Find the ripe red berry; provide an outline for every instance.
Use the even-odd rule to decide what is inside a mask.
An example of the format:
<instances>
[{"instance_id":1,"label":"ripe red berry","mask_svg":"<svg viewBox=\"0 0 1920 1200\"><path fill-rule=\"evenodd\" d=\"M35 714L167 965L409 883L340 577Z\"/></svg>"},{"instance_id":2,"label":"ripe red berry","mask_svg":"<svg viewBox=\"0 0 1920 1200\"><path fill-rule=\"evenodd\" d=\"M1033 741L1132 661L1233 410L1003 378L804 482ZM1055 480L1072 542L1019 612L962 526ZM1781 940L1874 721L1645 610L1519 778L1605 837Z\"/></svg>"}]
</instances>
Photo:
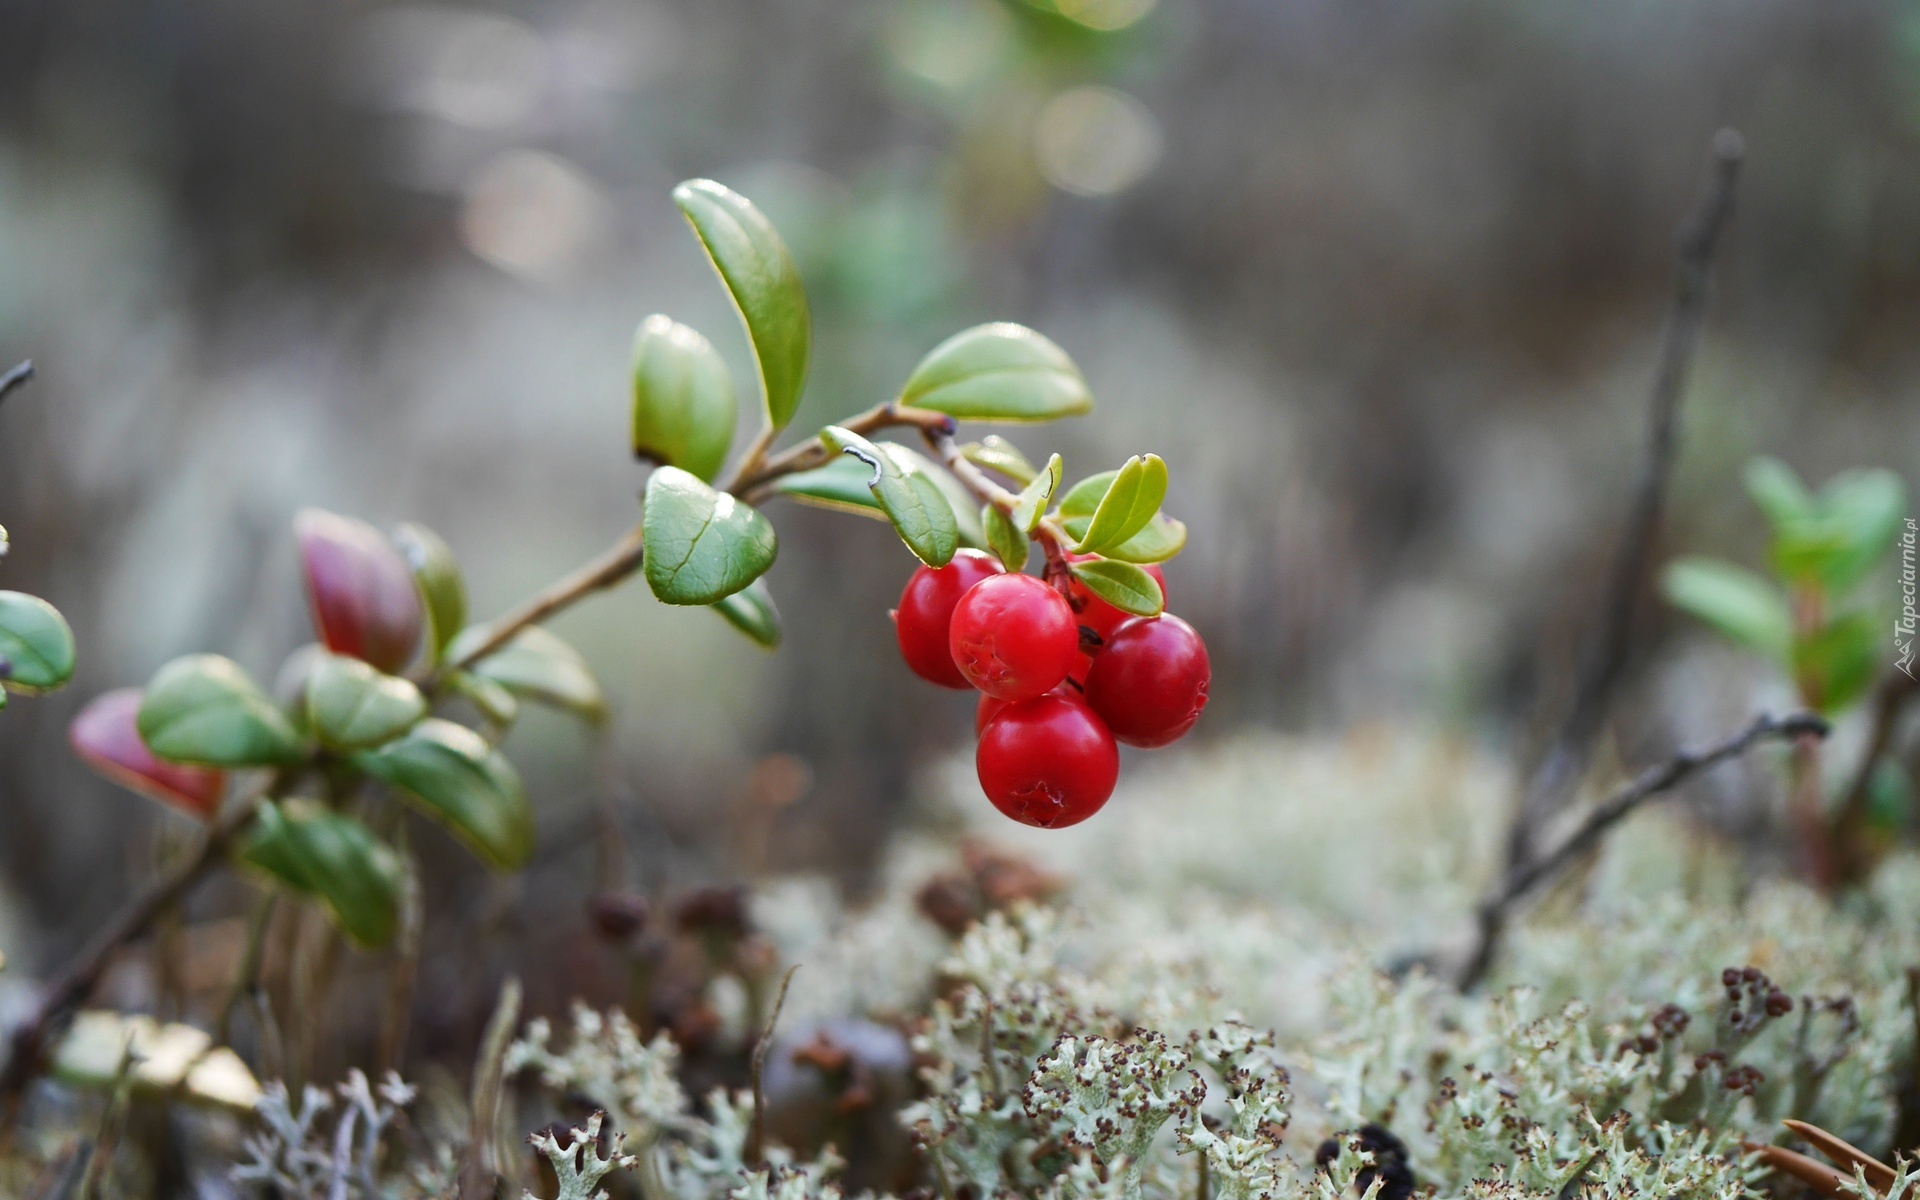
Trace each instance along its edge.
<instances>
[{"instance_id":1,"label":"ripe red berry","mask_svg":"<svg viewBox=\"0 0 1920 1200\"><path fill-rule=\"evenodd\" d=\"M949 642L949 628L955 605L968 590L987 577L1004 573L996 558L977 550L960 550L945 568L918 567L910 578L893 615L900 648L907 665L919 676L940 686L961 689L971 686L953 660Z\"/></svg>"},{"instance_id":2,"label":"ripe red berry","mask_svg":"<svg viewBox=\"0 0 1920 1200\"><path fill-rule=\"evenodd\" d=\"M998 810L1017 821L1044 828L1061 828L1079 823L1098 811L1111 795L1118 775L1118 754L1113 735L1086 704L1074 697L1048 695L1007 705L988 722L977 748L976 767L983 790Z\"/></svg>"},{"instance_id":3,"label":"ripe red berry","mask_svg":"<svg viewBox=\"0 0 1920 1200\"><path fill-rule=\"evenodd\" d=\"M983 580L968 591L954 608L950 630L951 658L968 681L983 692L1000 699L1017 700L1040 696L1059 685L1067 676L1078 655L1078 627L1070 605L1057 589L1037 578L1019 574L1001 574Z\"/></svg>"},{"instance_id":4,"label":"ripe red berry","mask_svg":"<svg viewBox=\"0 0 1920 1200\"><path fill-rule=\"evenodd\" d=\"M1104 641L1121 625L1134 617L1095 595L1076 579L1071 585L1074 599L1083 602L1077 613L1079 623L1089 628ZM1163 571L1158 563L1143 567L1159 583L1164 597L1167 589ZM1085 561L1096 556L1088 555L1069 555L1073 561Z\"/></svg>"},{"instance_id":5,"label":"ripe red berry","mask_svg":"<svg viewBox=\"0 0 1920 1200\"><path fill-rule=\"evenodd\" d=\"M1095 659L1086 681L1086 702L1103 719L1119 741L1139 747L1161 747L1179 738L1192 727L1207 702L1211 668L1204 642L1188 623L1168 613L1156 618L1134 618L1117 628Z\"/></svg>"},{"instance_id":6,"label":"ripe red berry","mask_svg":"<svg viewBox=\"0 0 1920 1200\"><path fill-rule=\"evenodd\" d=\"M975 725L976 737L983 733L988 723L1010 702L982 693L976 706Z\"/></svg>"}]
</instances>

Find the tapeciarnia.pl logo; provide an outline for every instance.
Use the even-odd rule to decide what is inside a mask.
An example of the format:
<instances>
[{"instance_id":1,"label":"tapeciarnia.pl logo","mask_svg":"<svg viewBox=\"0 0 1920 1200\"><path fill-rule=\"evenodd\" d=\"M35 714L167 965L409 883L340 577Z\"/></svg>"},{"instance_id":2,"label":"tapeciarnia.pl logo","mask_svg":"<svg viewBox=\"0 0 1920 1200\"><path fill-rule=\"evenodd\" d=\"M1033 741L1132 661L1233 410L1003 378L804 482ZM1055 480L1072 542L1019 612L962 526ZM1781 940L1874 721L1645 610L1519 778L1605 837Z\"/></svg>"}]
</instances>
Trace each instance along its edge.
<instances>
[{"instance_id":1,"label":"tapeciarnia.pl logo","mask_svg":"<svg viewBox=\"0 0 1920 1200\"><path fill-rule=\"evenodd\" d=\"M1920 624L1920 615L1916 611L1916 519L1909 517L1906 521L1901 540L1901 562L1899 575L1903 607L1894 627L1897 658L1895 666L1910 678L1914 678L1916 626Z\"/></svg>"}]
</instances>

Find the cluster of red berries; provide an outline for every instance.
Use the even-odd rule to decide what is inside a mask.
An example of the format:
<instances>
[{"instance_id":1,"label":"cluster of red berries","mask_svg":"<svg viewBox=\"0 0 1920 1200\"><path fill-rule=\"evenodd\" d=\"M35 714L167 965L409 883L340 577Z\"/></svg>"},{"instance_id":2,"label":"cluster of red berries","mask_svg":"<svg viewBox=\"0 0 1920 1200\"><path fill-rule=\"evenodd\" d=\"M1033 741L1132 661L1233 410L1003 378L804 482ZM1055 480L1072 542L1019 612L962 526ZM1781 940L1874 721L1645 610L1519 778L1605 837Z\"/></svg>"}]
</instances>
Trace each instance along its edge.
<instances>
[{"instance_id":1,"label":"cluster of red berries","mask_svg":"<svg viewBox=\"0 0 1920 1200\"><path fill-rule=\"evenodd\" d=\"M985 794L1002 813L1026 824L1055 829L1083 821L1104 806L1118 779L1118 742L1140 747L1166 746L1192 728L1207 700L1211 671L1205 644L1189 624L1174 616L1132 617L1072 581L1068 594L1034 576L1007 573L989 554L963 549L945 568L918 567L904 590L894 618L902 655L913 672L942 687L979 689L976 767ZM1165 587L1159 567L1148 567L1157 580Z\"/></svg>"}]
</instances>

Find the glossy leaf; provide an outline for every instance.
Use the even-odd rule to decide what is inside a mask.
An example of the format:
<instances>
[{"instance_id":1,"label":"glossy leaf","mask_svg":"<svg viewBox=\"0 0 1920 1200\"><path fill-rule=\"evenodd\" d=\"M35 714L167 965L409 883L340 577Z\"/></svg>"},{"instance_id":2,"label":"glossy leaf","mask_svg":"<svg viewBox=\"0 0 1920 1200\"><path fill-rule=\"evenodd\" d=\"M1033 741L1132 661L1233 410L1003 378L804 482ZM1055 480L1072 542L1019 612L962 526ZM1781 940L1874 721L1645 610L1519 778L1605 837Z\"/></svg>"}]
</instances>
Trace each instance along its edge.
<instances>
[{"instance_id":1,"label":"glossy leaf","mask_svg":"<svg viewBox=\"0 0 1920 1200\"><path fill-rule=\"evenodd\" d=\"M1016 527L1013 521L996 507L990 504L982 507L981 519L986 531L989 546L1008 572L1017 573L1023 570L1030 556L1031 544L1029 536Z\"/></svg>"},{"instance_id":2,"label":"glossy leaf","mask_svg":"<svg viewBox=\"0 0 1920 1200\"><path fill-rule=\"evenodd\" d=\"M983 421L1038 422L1090 412L1093 401L1084 379L1068 355L1044 336L1017 324L997 323L978 326L958 333L932 350L913 371L899 397L904 404L942 412L958 418Z\"/></svg>"},{"instance_id":3,"label":"glossy leaf","mask_svg":"<svg viewBox=\"0 0 1920 1200\"><path fill-rule=\"evenodd\" d=\"M297 514L294 523L311 611L321 640L332 652L362 659L381 670L396 674L409 664L419 644L423 619L421 599L411 570L399 551L370 524L318 509L306 509Z\"/></svg>"},{"instance_id":4,"label":"glossy leaf","mask_svg":"<svg viewBox=\"0 0 1920 1200\"><path fill-rule=\"evenodd\" d=\"M1130 458L1117 473L1094 510L1086 530L1075 549L1081 553L1103 553L1108 549L1120 546L1145 529L1159 510L1167 490L1167 471L1164 463L1156 454Z\"/></svg>"},{"instance_id":5,"label":"glossy leaf","mask_svg":"<svg viewBox=\"0 0 1920 1200\"><path fill-rule=\"evenodd\" d=\"M1825 519L1836 527L1838 549L1822 567L1822 580L1831 591L1841 593L1853 588L1871 574L1901 533L1906 515L1906 496L1901 478L1890 470L1878 469L1843 472L1822 489L1820 503Z\"/></svg>"},{"instance_id":6,"label":"glossy leaf","mask_svg":"<svg viewBox=\"0 0 1920 1200\"><path fill-rule=\"evenodd\" d=\"M781 621L770 591L763 580L757 580L748 587L711 606L729 623L766 649L777 649L782 639Z\"/></svg>"},{"instance_id":7,"label":"glossy leaf","mask_svg":"<svg viewBox=\"0 0 1920 1200\"><path fill-rule=\"evenodd\" d=\"M380 748L355 755L352 762L369 775L387 782L411 799L420 810L447 827L489 865L498 870L514 870L524 865L535 847L534 817L519 777L509 762L474 731L449 721L430 718L415 726L407 735Z\"/></svg>"},{"instance_id":8,"label":"glossy leaf","mask_svg":"<svg viewBox=\"0 0 1920 1200\"><path fill-rule=\"evenodd\" d=\"M396 529L394 540L410 569L423 602L427 621L427 647L436 664L448 643L465 627L468 616L468 604L463 574L450 548L439 536L423 525L405 522Z\"/></svg>"},{"instance_id":9,"label":"glossy leaf","mask_svg":"<svg viewBox=\"0 0 1920 1200\"><path fill-rule=\"evenodd\" d=\"M979 466L996 472L1025 487L1040 471L1011 443L997 435L989 435L977 443L971 443L960 448L962 455Z\"/></svg>"},{"instance_id":10,"label":"glossy leaf","mask_svg":"<svg viewBox=\"0 0 1920 1200\"><path fill-rule=\"evenodd\" d=\"M655 595L665 603L684 605L710 605L746 587L772 566L778 550L773 526L758 511L679 468L660 467L648 481L643 521L646 578Z\"/></svg>"},{"instance_id":11,"label":"glossy leaf","mask_svg":"<svg viewBox=\"0 0 1920 1200\"><path fill-rule=\"evenodd\" d=\"M726 286L745 325L757 362L768 422L776 429L786 425L797 409L808 374L812 319L795 261L769 221L747 199L711 180L696 179L677 185L673 195Z\"/></svg>"},{"instance_id":12,"label":"glossy leaf","mask_svg":"<svg viewBox=\"0 0 1920 1200\"><path fill-rule=\"evenodd\" d=\"M1684 558L1669 564L1661 583L1669 602L1712 626L1736 642L1762 652L1784 665L1791 658L1792 620L1784 595L1759 575L1731 563L1705 558Z\"/></svg>"},{"instance_id":13,"label":"glossy leaf","mask_svg":"<svg viewBox=\"0 0 1920 1200\"><path fill-rule=\"evenodd\" d=\"M339 927L358 944L374 949L390 942L397 926L404 869L396 853L356 820L304 799L262 803L240 853L241 860L295 891L321 901Z\"/></svg>"},{"instance_id":14,"label":"glossy leaf","mask_svg":"<svg viewBox=\"0 0 1920 1200\"><path fill-rule=\"evenodd\" d=\"M1129 563L1103 559L1072 563L1072 574L1094 594L1123 612L1137 616L1157 616L1164 608L1164 596L1156 580L1144 569Z\"/></svg>"},{"instance_id":15,"label":"glossy leaf","mask_svg":"<svg viewBox=\"0 0 1920 1200\"><path fill-rule=\"evenodd\" d=\"M929 566L944 567L959 548L958 524L951 505L939 487L924 472L903 470L902 460L881 450L865 438L837 426L827 426L820 435L828 444L858 459L869 468L868 487L902 539L913 553Z\"/></svg>"},{"instance_id":16,"label":"glossy leaf","mask_svg":"<svg viewBox=\"0 0 1920 1200\"><path fill-rule=\"evenodd\" d=\"M41 598L18 592L0 590L0 689L27 694L38 693L62 686L71 678L75 665L75 644L70 627L54 606Z\"/></svg>"},{"instance_id":17,"label":"glossy leaf","mask_svg":"<svg viewBox=\"0 0 1920 1200\"><path fill-rule=\"evenodd\" d=\"M141 739L136 722L143 692L139 688L126 688L104 693L87 704L69 724L69 742L76 755L92 769L121 786L203 821L216 814L224 794L226 775L220 770L166 762L154 754Z\"/></svg>"},{"instance_id":18,"label":"glossy leaf","mask_svg":"<svg viewBox=\"0 0 1920 1200\"><path fill-rule=\"evenodd\" d=\"M634 454L686 470L710 482L722 467L734 436L737 407L732 379L723 359L701 333L658 313L645 319L636 333L632 357L631 435Z\"/></svg>"},{"instance_id":19,"label":"glossy leaf","mask_svg":"<svg viewBox=\"0 0 1920 1200\"><path fill-rule=\"evenodd\" d=\"M1012 524L1024 534L1031 535L1038 525L1061 481L1063 469L1062 459L1057 453L1050 457L1044 470L1036 475L1019 494L1010 519Z\"/></svg>"},{"instance_id":20,"label":"glossy leaf","mask_svg":"<svg viewBox=\"0 0 1920 1200\"><path fill-rule=\"evenodd\" d=\"M1793 648L1793 673L1807 703L1818 711L1829 715L1845 708L1864 696L1876 678L1883 646L1881 624L1866 613L1853 613L1836 618L1815 634L1798 640Z\"/></svg>"},{"instance_id":21,"label":"glossy leaf","mask_svg":"<svg viewBox=\"0 0 1920 1200\"><path fill-rule=\"evenodd\" d=\"M209 766L237 767L287 764L298 760L304 751L301 738L284 715L239 666L218 655L195 655L176 659L161 668L147 686L136 722L141 737L156 755L170 761Z\"/></svg>"},{"instance_id":22,"label":"glossy leaf","mask_svg":"<svg viewBox=\"0 0 1920 1200\"><path fill-rule=\"evenodd\" d=\"M1101 552L1104 557L1142 564L1162 562L1174 557L1184 548L1188 531L1183 523L1161 513L1155 515L1145 528L1123 543ZM1088 531L1093 515L1119 472L1109 471L1096 474L1075 484L1060 500L1059 509L1062 527L1075 539L1083 538Z\"/></svg>"},{"instance_id":23,"label":"glossy leaf","mask_svg":"<svg viewBox=\"0 0 1920 1200\"><path fill-rule=\"evenodd\" d=\"M308 677L305 694L310 729L329 747L340 751L376 747L399 736L425 716L429 707L418 688L410 681L381 673L360 660L331 654L314 666Z\"/></svg>"},{"instance_id":24,"label":"glossy leaf","mask_svg":"<svg viewBox=\"0 0 1920 1200\"><path fill-rule=\"evenodd\" d=\"M929 457L907 446L888 441L874 443L881 452L893 458L903 471L920 474L934 483L946 499L954 515L961 546L983 549L987 547L985 530L979 520L974 496L959 480Z\"/></svg>"},{"instance_id":25,"label":"glossy leaf","mask_svg":"<svg viewBox=\"0 0 1920 1200\"><path fill-rule=\"evenodd\" d=\"M581 654L562 638L539 626L531 626L518 633L507 644L469 668L467 673L502 685L518 697L566 709L595 721L605 714L605 696L596 677ZM490 633L485 627L476 627L457 639L449 655L456 660Z\"/></svg>"}]
</instances>

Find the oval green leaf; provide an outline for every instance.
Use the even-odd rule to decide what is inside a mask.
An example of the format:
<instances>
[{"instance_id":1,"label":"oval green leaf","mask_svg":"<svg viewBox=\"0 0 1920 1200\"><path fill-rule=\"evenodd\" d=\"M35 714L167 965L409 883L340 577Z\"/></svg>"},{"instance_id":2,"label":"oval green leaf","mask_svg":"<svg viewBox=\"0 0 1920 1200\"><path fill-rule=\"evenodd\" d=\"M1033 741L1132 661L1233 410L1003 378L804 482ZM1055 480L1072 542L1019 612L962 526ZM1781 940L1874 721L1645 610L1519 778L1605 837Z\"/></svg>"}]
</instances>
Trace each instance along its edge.
<instances>
[{"instance_id":1,"label":"oval green leaf","mask_svg":"<svg viewBox=\"0 0 1920 1200\"><path fill-rule=\"evenodd\" d=\"M379 746L399 736L425 716L428 706L418 688L410 681L381 673L361 660L330 654L317 663L307 678L305 697L310 728L329 748L352 751Z\"/></svg>"},{"instance_id":2,"label":"oval green leaf","mask_svg":"<svg viewBox=\"0 0 1920 1200\"><path fill-rule=\"evenodd\" d=\"M746 328L755 355L768 421L776 429L785 426L799 405L809 366L811 323L808 303L795 261L769 221L748 199L710 180L698 179L680 183L672 194L728 290Z\"/></svg>"},{"instance_id":3,"label":"oval green leaf","mask_svg":"<svg viewBox=\"0 0 1920 1200\"><path fill-rule=\"evenodd\" d=\"M1070 357L1050 340L1028 328L1013 323L992 323L965 330L937 346L912 372L901 394L902 403L941 412L962 419L1009 422L1038 422L1087 413L1094 405L1085 381Z\"/></svg>"},{"instance_id":4,"label":"oval green leaf","mask_svg":"<svg viewBox=\"0 0 1920 1200\"><path fill-rule=\"evenodd\" d=\"M1104 559L1072 563L1072 574L1097 596L1124 612L1137 616L1158 616L1164 608L1164 596L1156 580L1141 567L1128 563Z\"/></svg>"},{"instance_id":5,"label":"oval green leaf","mask_svg":"<svg viewBox=\"0 0 1920 1200\"><path fill-rule=\"evenodd\" d=\"M1744 472L1744 481L1749 494L1777 531L1798 522L1811 518L1815 512L1814 500L1796 473L1788 466L1776 459L1764 456L1751 460Z\"/></svg>"},{"instance_id":6,"label":"oval green leaf","mask_svg":"<svg viewBox=\"0 0 1920 1200\"><path fill-rule=\"evenodd\" d=\"M512 725L519 715L519 701L513 694L500 684L465 671L451 671L446 678L450 687L474 705L484 719L503 729Z\"/></svg>"},{"instance_id":7,"label":"oval green leaf","mask_svg":"<svg viewBox=\"0 0 1920 1200\"><path fill-rule=\"evenodd\" d=\"M868 487L906 545L923 563L936 568L948 565L959 546L959 528L952 506L936 483L923 472L902 469L904 460L882 450L864 437L836 426L827 426L820 435L827 444L861 461L869 470Z\"/></svg>"},{"instance_id":8,"label":"oval green leaf","mask_svg":"<svg viewBox=\"0 0 1920 1200\"><path fill-rule=\"evenodd\" d=\"M758 580L746 588L711 606L729 623L763 647L770 650L777 649L782 639L781 621L770 591L763 580Z\"/></svg>"},{"instance_id":9,"label":"oval green leaf","mask_svg":"<svg viewBox=\"0 0 1920 1200\"><path fill-rule=\"evenodd\" d=\"M730 495L718 491L683 469L667 466L656 469L648 481L643 518L646 578L655 595L666 604L709 605L741 590L765 572L775 560L778 545L772 525L759 512Z\"/></svg>"},{"instance_id":10,"label":"oval green leaf","mask_svg":"<svg viewBox=\"0 0 1920 1200\"><path fill-rule=\"evenodd\" d=\"M1018 573L1024 569L1030 555L1031 543L1028 535L1016 527L1012 519L990 503L981 509L981 519L986 531L989 546L1009 573Z\"/></svg>"},{"instance_id":11,"label":"oval green leaf","mask_svg":"<svg viewBox=\"0 0 1920 1200\"><path fill-rule=\"evenodd\" d=\"M186 656L164 665L147 686L137 718L138 732L151 750L162 759L198 765L236 767L287 764L298 760L304 752L303 741L284 715L237 664L219 655Z\"/></svg>"},{"instance_id":12,"label":"oval green leaf","mask_svg":"<svg viewBox=\"0 0 1920 1200\"><path fill-rule=\"evenodd\" d=\"M468 669L468 674L500 684L518 697L569 710L590 720L598 720L605 712L605 694L583 656L567 642L540 626L530 626L514 636L508 643ZM457 638L449 654L457 662L465 649L471 649L490 633L485 627L476 627Z\"/></svg>"},{"instance_id":13,"label":"oval green leaf","mask_svg":"<svg viewBox=\"0 0 1920 1200\"><path fill-rule=\"evenodd\" d=\"M0 676L0 690L32 694L63 686L71 677L75 667L75 644L70 627L55 607L41 598L14 591L0 591Z\"/></svg>"},{"instance_id":14,"label":"oval green leaf","mask_svg":"<svg viewBox=\"0 0 1920 1200\"><path fill-rule=\"evenodd\" d=\"M1880 622L1865 613L1849 613L1835 619L1813 635L1795 640L1792 673L1808 705L1824 714L1833 714L1847 707L1865 695L1877 676L1883 644Z\"/></svg>"},{"instance_id":15,"label":"oval green leaf","mask_svg":"<svg viewBox=\"0 0 1920 1200\"><path fill-rule=\"evenodd\" d=\"M397 926L404 870L397 854L357 821L301 798L261 804L239 856L241 860L299 893L321 901L337 925L358 944L371 948L388 944Z\"/></svg>"},{"instance_id":16,"label":"oval green leaf","mask_svg":"<svg viewBox=\"0 0 1920 1200\"><path fill-rule=\"evenodd\" d=\"M888 441L875 444L882 453L888 455L909 475L918 473L932 482L946 499L954 514L960 545L973 548L986 548L986 532L978 518L975 497L959 480L933 460L910 447Z\"/></svg>"},{"instance_id":17,"label":"oval green leaf","mask_svg":"<svg viewBox=\"0 0 1920 1200\"><path fill-rule=\"evenodd\" d=\"M532 811L516 771L504 757L471 729L446 720L431 717L415 726L407 735L380 748L355 755L352 760L362 771L395 787L428 816L443 824L490 866L498 870L514 870L524 865L534 850L535 830Z\"/></svg>"},{"instance_id":18,"label":"oval green leaf","mask_svg":"<svg viewBox=\"0 0 1920 1200\"><path fill-rule=\"evenodd\" d=\"M1188 532L1185 524L1162 513L1154 516L1145 529L1120 545L1102 552L1104 557L1141 564L1164 562L1177 556L1184 547ZM1071 536L1077 539L1084 536L1091 522L1090 516L1062 517L1061 526Z\"/></svg>"},{"instance_id":19,"label":"oval green leaf","mask_svg":"<svg viewBox=\"0 0 1920 1200\"><path fill-rule=\"evenodd\" d=\"M1712 626L1736 642L1762 652L1783 665L1791 661L1792 622L1785 598L1775 587L1752 571L1724 561L1700 558L1683 558L1668 565L1661 584L1670 603Z\"/></svg>"},{"instance_id":20,"label":"oval green leaf","mask_svg":"<svg viewBox=\"0 0 1920 1200\"><path fill-rule=\"evenodd\" d=\"M444 540L426 526L405 522L395 530L394 539L410 568L423 601L428 620L428 648L431 664L437 664L447 644L465 627L468 611L464 579L456 558Z\"/></svg>"},{"instance_id":21,"label":"oval green leaf","mask_svg":"<svg viewBox=\"0 0 1920 1200\"><path fill-rule=\"evenodd\" d=\"M977 443L969 443L961 448L962 455L979 466L994 471L1023 486L1030 482L1039 472L1014 445L997 435L989 435Z\"/></svg>"},{"instance_id":22,"label":"oval green leaf","mask_svg":"<svg viewBox=\"0 0 1920 1200\"><path fill-rule=\"evenodd\" d=\"M658 313L645 319L636 333L632 355L633 402L631 412L632 443L635 455L682 468L709 482L719 473L733 439L738 414L733 384L724 361L703 334Z\"/></svg>"},{"instance_id":23,"label":"oval green leaf","mask_svg":"<svg viewBox=\"0 0 1920 1200\"><path fill-rule=\"evenodd\" d=\"M1167 489L1167 472L1164 462L1156 454L1131 457L1117 473L1093 512L1091 519L1075 550L1081 553L1100 553L1124 543L1146 528L1161 506Z\"/></svg>"}]
</instances>

